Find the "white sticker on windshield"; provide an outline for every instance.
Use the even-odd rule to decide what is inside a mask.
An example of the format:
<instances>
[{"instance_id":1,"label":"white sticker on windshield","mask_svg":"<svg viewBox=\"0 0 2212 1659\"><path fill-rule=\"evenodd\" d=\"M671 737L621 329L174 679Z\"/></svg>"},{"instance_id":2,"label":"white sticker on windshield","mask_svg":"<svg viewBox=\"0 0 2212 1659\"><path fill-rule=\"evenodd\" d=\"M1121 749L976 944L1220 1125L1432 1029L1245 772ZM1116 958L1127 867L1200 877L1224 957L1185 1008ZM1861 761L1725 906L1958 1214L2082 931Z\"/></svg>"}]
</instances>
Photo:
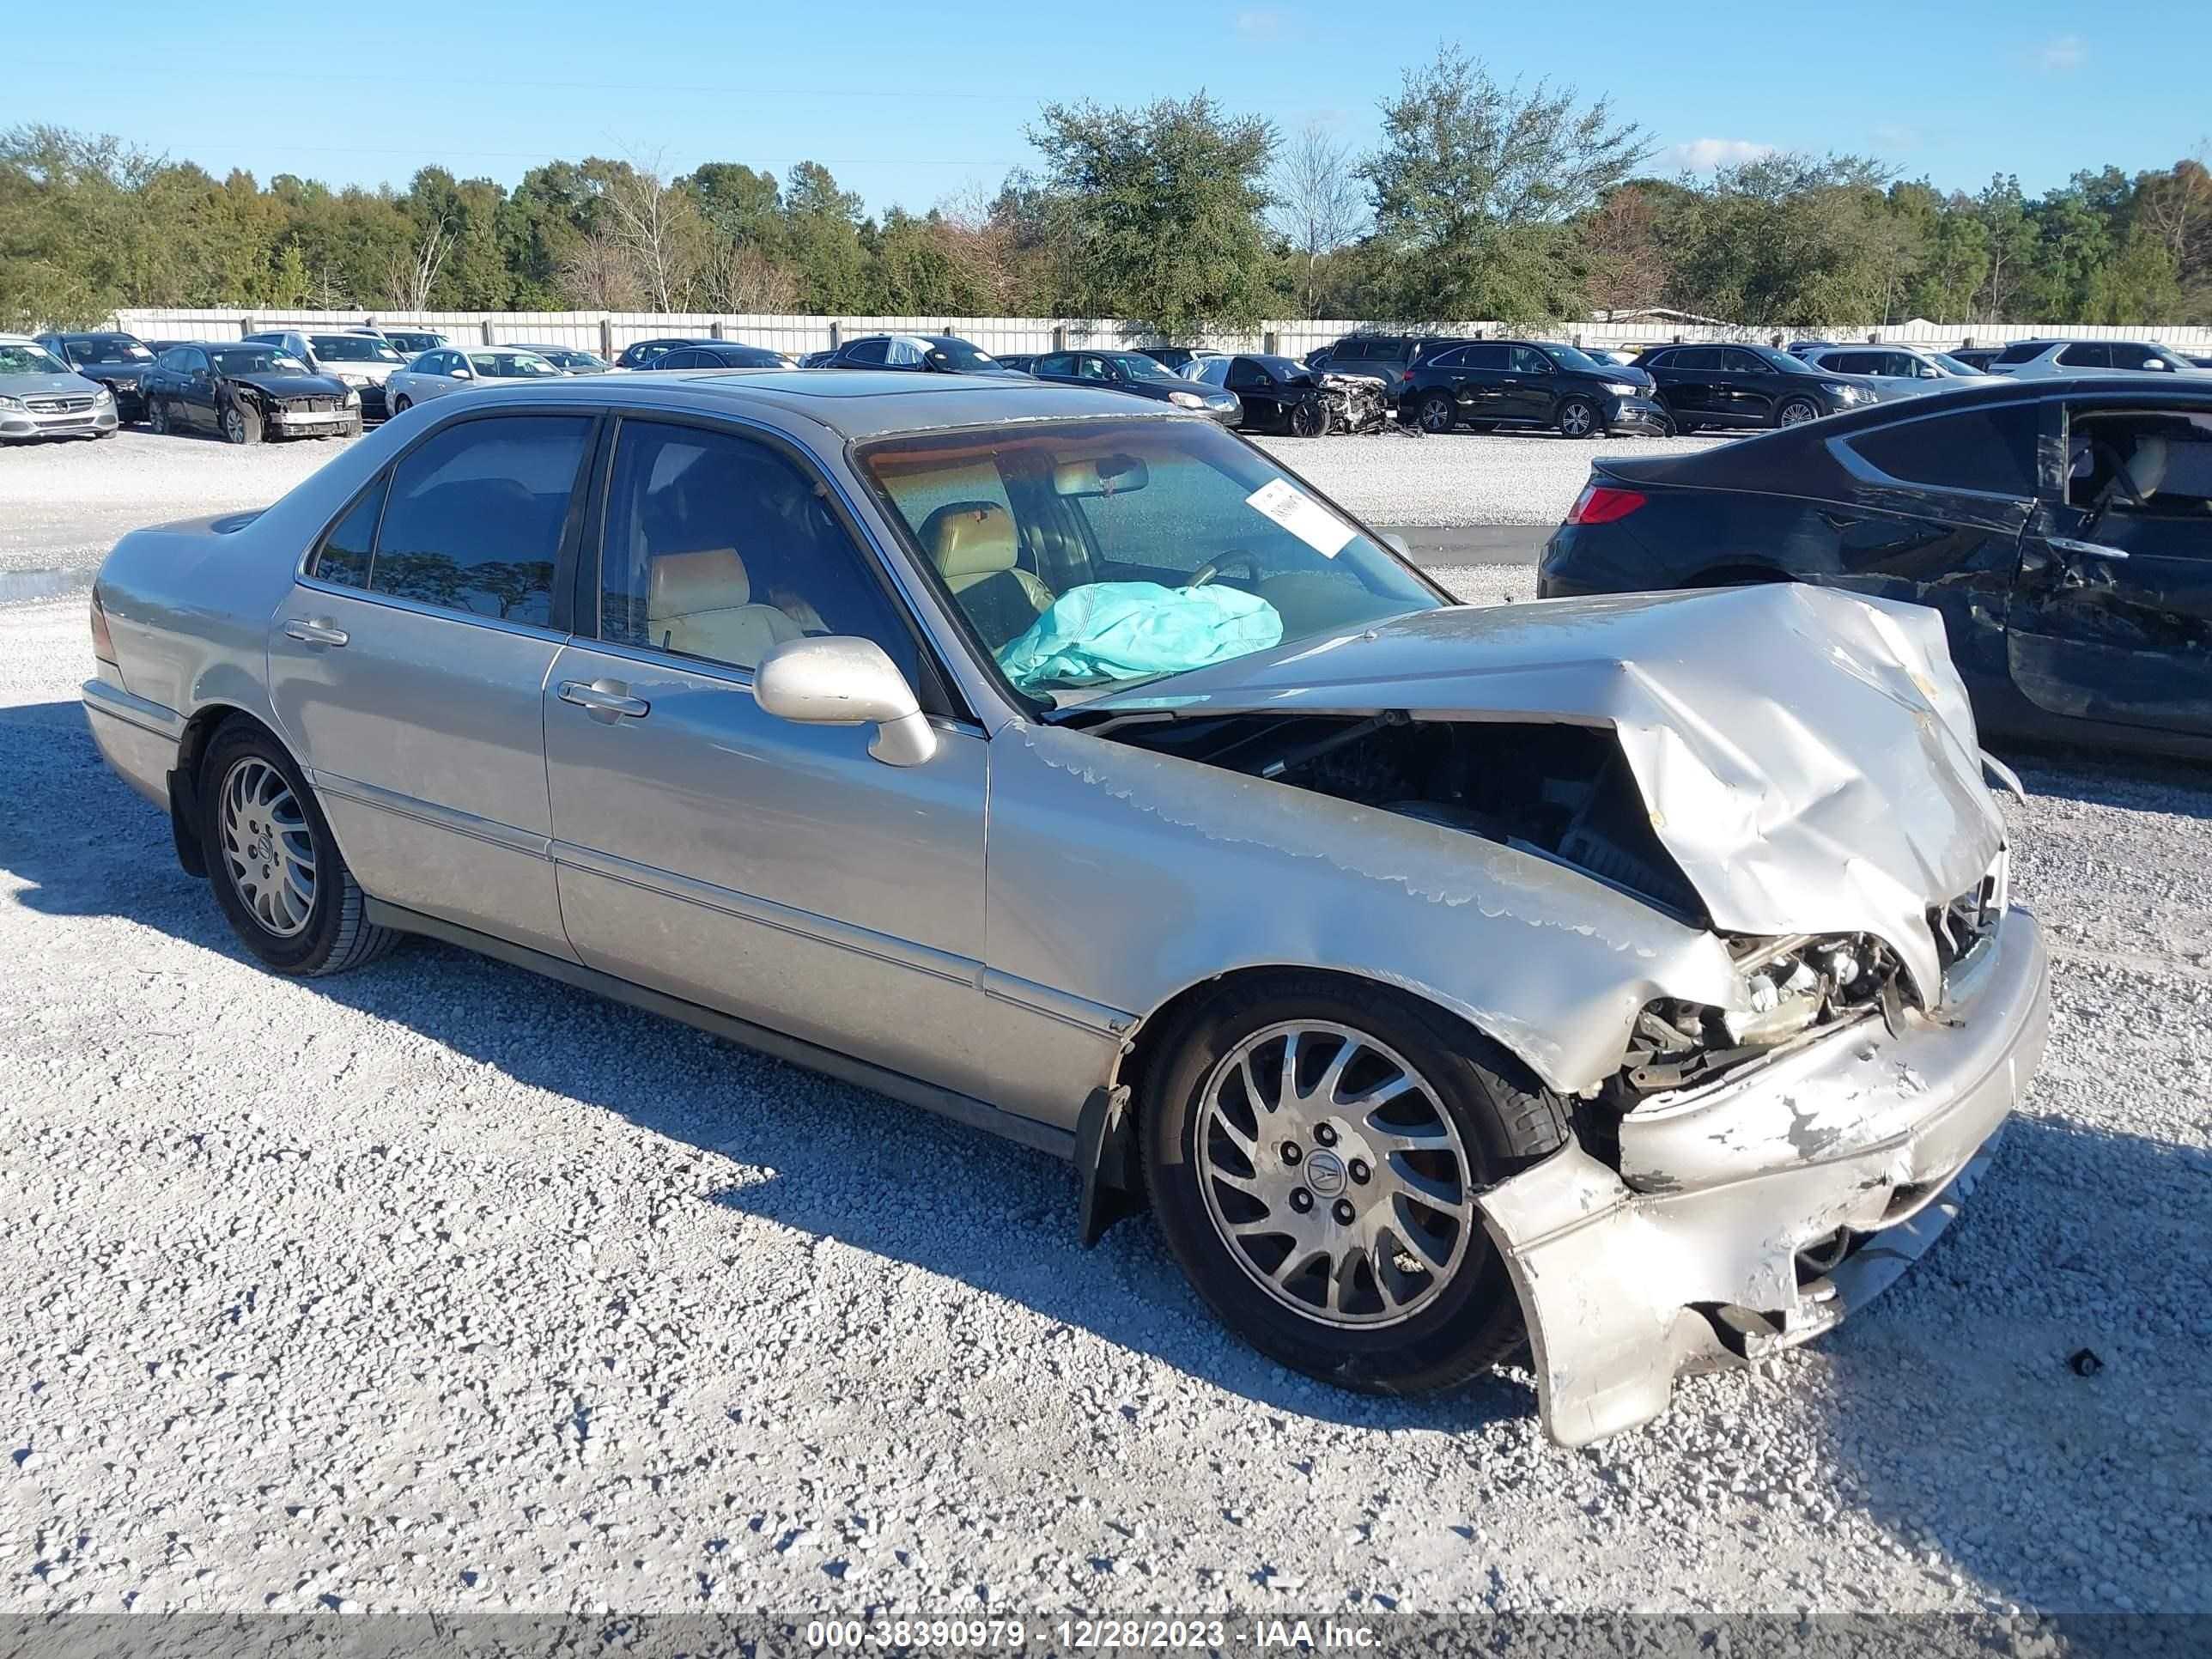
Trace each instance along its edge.
<instances>
[{"instance_id":1,"label":"white sticker on windshield","mask_svg":"<svg viewBox=\"0 0 2212 1659\"><path fill-rule=\"evenodd\" d=\"M1246 498L1247 505L1275 522L1325 556L1334 558L1357 532L1352 527L1285 480L1279 478L1260 488Z\"/></svg>"}]
</instances>

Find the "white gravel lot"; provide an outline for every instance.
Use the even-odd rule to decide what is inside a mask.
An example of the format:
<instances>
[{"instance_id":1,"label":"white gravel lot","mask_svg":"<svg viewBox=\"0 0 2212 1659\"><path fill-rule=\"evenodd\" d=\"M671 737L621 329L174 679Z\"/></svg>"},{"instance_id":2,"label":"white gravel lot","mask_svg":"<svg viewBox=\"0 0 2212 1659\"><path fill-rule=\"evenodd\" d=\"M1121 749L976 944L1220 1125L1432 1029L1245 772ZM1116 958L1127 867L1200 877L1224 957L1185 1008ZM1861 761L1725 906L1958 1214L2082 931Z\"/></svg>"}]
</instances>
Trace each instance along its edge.
<instances>
[{"instance_id":1,"label":"white gravel lot","mask_svg":"<svg viewBox=\"0 0 2212 1659\"><path fill-rule=\"evenodd\" d=\"M2028 757L2015 882L2047 921L2058 957L2053 1036L2042 1074L1960 1226L1881 1304L1771 1373L1688 1379L1661 1422L1579 1454L1540 1439L1524 1373L1442 1401L1366 1401L1280 1372L1219 1333L1142 1218L1079 1250L1072 1173L1050 1160L483 959L420 943L357 975L303 984L249 966L205 889L177 869L166 822L100 767L76 700L88 653L81 600L0 610L0 1272L14 1316L1 1325L0 1609L843 1611L1632 1609L2212 1610L2212 1304L2205 1282L2212 1128L2212 776L2201 770ZM247 492L317 453L222 451L193 451ZM1466 572L1477 597L1526 592L1526 571ZM1363 444L1361 456L1434 455L1455 440ZM139 444L98 452L125 479ZM2087 1346L2106 1368L2084 1378L2065 1362Z\"/></svg>"},{"instance_id":2,"label":"white gravel lot","mask_svg":"<svg viewBox=\"0 0 2212 1659\"><path fill-rule=\"evenodd\" d=\"M1491 434L1463 433L1417 438L1395 431L1358 436L1337 436L1308 441L1269 437L1256 441L1348 509L1373 524L1410 526L1559 524L1585 483L1593 459L1692 453L1735 441L1730 438L1567 440L1548 433Z\"/></svg>"}]
</instances>

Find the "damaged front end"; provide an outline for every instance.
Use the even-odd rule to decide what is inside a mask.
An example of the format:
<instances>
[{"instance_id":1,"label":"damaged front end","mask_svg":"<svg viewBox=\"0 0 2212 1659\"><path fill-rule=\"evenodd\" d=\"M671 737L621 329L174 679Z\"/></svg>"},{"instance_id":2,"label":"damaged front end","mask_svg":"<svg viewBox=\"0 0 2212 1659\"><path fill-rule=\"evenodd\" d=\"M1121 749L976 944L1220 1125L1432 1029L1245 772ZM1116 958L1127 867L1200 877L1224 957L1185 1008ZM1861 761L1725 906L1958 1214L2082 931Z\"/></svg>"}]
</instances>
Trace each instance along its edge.
<instances>
[{"instance_id":1,"label":"damaged front end","mask_svg":"<svg viewBox=\"0 0 2212 1659\"><path fill-rule=\"evenodd\" d=\"M1375 376L1322 373L1318 377L1318 395L1329 416L1324 429L1355 434L1390 429L1394 425L1387 382Z\"/></svg>"},{"instance_id":2,"label":"damaged front end","mask_svg":"<svg viewBox=\"0 0 2212 1659\"><path fill-rule=\"evenodd\" d=\"M1574 1140L1477 1200L1512 1277L1532 1338L1546 1430L1565 1445L1591 1442L1658 1415L1683 1370L1756 1360L1820 1334L1893 1278L1947 1221L2039 1060L2049 1014L2045 949L2033 917L2010 906L2003 830L1936 617L1798 586L1721 596L1581 602L1407 617L1267 660L1178 677L1173 699L1127 694L1085 707L1073 719L1093 735L1452 830L1633 899L1700 939L1716 960L1697 974L1619 959L1620 1002L1562 1001L1549 1047L1515 1044L1553 1089L1576 1100ZM1522 1032L1540 1025L1525 1006L1513 1011ZM1431 653L1456 672L1423 672Z\"/></svg>"}]
</instances>

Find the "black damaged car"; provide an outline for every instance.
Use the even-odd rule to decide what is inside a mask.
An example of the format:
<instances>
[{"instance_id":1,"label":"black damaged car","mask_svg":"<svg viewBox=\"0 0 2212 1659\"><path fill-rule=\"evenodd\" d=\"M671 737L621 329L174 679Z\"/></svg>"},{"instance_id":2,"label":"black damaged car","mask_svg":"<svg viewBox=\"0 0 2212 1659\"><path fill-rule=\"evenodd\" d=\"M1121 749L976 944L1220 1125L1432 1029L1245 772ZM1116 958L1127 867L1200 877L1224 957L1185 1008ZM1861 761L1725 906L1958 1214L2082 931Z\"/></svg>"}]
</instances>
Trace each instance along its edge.
<instances>
[{"instance_id":1,"label":"black damaged car","mask_svg":"<svg viewBox=\"0 0 2212 1659\"><path fill-rule=\"evenodd\" d=\"M125 331L50 332L35 337L37 342L64 361L81 376L106 386L114 398L118 421L128 423L144 419L145 408L141 392L142 377L153 367L155 354L145 343Z\"/></svg>"},{"instance_id":2,"label":"black damaged car","mask_svg":"<svg viewBox=\"0 0 2212 1659\"><path fill-rule=\"evenodd\" d=\"M1540 341L1485 341L1449 345L1414 362L1398 391L1400 419L1434 434L1461 427L1550 429L1573 440L1616 433L1664 436L1672 430L1667 412L1654 398L1650 376L1632 368L1601 364L1572 346Z\"/></svg>"},{"instance_id":3,"label":"black damaged car","mask_svg":"<svg viewBox=\"0 0 2212 1659\"><path fill-rule=\"evenodd\" d=\"M1553 597L1786 581L1808 581L1937 610L1984 734L2212 757L2212 379L2191 386L2185 376L2085 375L2024 381L2002 377L1851 411L1698 453L1595 461L1587 486L1540 556L1539 596Z\"/></svg>"},{"instance_id":4,"label":"black damaged car","mask_svg":"<svg viewBox=\"0 0 2212 1659\"><path fill-rule=\"evenodd\" d=\"M359 436L363 423L359 392L335 378L314 374L301 361L280 347L258 343L205 343L177 344L161 354L142 383L149 422L157 434L207 430L234 444L255 444L270 437Z\"/></svg>"}]
</instances>

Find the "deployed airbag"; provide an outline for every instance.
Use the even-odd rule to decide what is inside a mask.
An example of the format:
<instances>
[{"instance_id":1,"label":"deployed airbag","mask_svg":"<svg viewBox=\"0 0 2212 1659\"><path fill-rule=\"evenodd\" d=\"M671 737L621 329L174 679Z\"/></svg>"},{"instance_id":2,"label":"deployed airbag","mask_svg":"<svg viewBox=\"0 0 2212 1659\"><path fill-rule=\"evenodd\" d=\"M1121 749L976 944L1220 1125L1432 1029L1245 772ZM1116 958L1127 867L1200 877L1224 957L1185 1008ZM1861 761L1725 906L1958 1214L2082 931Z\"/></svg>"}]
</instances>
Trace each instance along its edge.
<instances>
[{"instance_id":1,"label":"deployed airbag","mask_svg":"<svg viewBox=\"0 0 2212 1659\"><path fill-rule=\"evenodd\" d=\"M1283 638L1282 617L1267 601L1236 587L1217 585L1177 588L1146 582L1085 584L1060 596L1023 633L996 652L1000 665L1017 686L1026 690L1048 684L1073 684L1130 679L1195 668L1273 646Z\"/></svg>"}]
</instances>

